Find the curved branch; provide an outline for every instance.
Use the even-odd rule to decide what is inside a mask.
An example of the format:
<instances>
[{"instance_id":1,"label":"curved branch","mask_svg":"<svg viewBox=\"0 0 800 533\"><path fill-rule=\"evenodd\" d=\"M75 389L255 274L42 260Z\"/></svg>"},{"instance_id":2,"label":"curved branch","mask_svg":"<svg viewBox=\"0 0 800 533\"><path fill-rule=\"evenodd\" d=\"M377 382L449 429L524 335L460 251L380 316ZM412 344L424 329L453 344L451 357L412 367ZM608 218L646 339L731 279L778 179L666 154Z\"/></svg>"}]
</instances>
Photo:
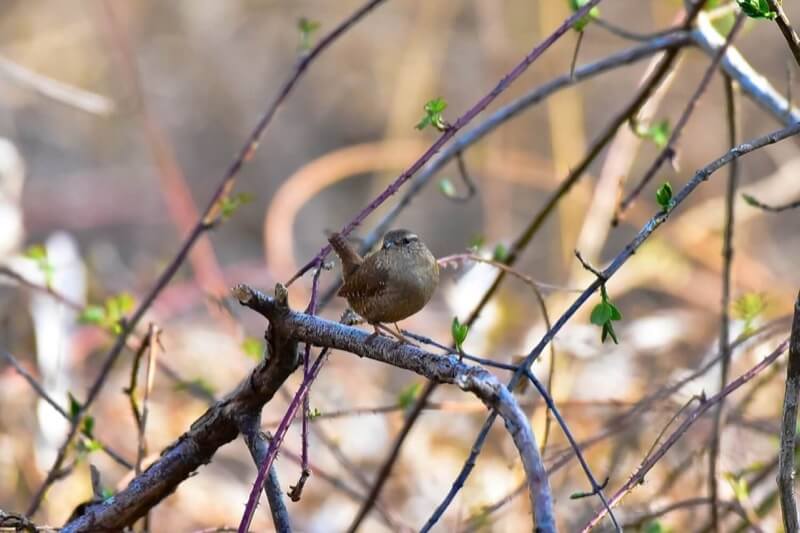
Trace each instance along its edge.
<instances>
[{"instance_id":1,"label":"curved branch","mask_svg":"<svg viewBox=\"0 0 800 533\"><path fill-rule=\"evenodd\" d=\"M274 395L283 383L300 364L296 340L283 336L282 331L271 326L267 333L268 355L239 385L235 390L209 408L184 434L162 452L161 457L146 470L131 481L126 488L111 498L87 507L83 513L64 526L63 532L105 531L109 530L118 531L132 524L172 492L197 469L208 463L220 447L236 438L240 427L246 427L246 420L261 409ZM289 311L285 300L275 301L276 317Z\"/></svg>"},{"instance_id":2,"label":"curved branch","mask_svg":"<svg viewBox=\"0 0 800 533\"><path fill-rule=\"evenodd\" d=\"M281 331L282 336L301 342L341 350L413 372L436 382L454 384L463 390L474 394L487 406L503 418L506 427L521 457L526 476L537 529L542 532L555 531L555 520L551 493L544 466L533 434L526 416L509 390L492 374L481 367L464 364L454 356L433 354L410 344L400 344L390 338L373 336L361 330L304 313L283 310L274 299L244 285L239 285L234 290L234 294L242 304L260 313L270 321L271 327Z\"/></svg>"}]
</instances>

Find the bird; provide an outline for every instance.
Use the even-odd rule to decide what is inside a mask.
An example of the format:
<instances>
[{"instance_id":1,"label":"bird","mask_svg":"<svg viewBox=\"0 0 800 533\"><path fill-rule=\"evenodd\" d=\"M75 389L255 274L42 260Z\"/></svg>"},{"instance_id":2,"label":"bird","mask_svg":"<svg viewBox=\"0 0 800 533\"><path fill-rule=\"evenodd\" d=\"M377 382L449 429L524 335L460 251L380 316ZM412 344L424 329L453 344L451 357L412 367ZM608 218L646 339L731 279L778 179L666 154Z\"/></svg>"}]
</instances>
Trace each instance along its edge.
<instances>
[{"instance_id":1,"label":"bird","mask_svg":"<svg viewBox=\"0 0 800 533\"><path fill-rule=\"evenodd\" d=\"M343 285L338 292L338 296L344 297L352 309L374 328L376 336L379 329L384 329L403 342L407 342L396 323L417 313L428 303L437 288L439 280L439 268L435 257L415 233L406 229L396 229L385 233L380 249L362 257L340 233L333 233L328 240L342 262ZM393 323L397 332L381 326L386 323Z\"/></svg>"}]
</instances>

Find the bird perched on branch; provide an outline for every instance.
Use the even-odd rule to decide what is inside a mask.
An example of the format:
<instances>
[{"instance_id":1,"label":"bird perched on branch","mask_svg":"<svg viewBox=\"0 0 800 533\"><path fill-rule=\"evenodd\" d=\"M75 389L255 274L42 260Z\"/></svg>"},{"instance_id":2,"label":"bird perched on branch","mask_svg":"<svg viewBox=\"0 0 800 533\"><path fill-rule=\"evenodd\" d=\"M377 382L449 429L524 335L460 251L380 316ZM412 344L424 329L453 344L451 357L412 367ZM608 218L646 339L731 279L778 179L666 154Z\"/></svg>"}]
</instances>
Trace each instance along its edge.
<instances>
[{"instance_id":1,"label":"bird perched on branch","mask_svg":"<svg viewBox=\"0 0 800 533\"><path fill-rule=\"evenodd\" d=\"M396 323L422 310L432 296L439 282L439 271L436 259L415 233L404 229L396 229L385 234L380 249L363 257L338 233L330 235L329 242L341 260L344 283L337 295L346 298L351 308L375 328L375 334L379 329L385 329L407 343ZM381 327L380 323L394 323L397 333Z\"/></svg>"}]
</instances>

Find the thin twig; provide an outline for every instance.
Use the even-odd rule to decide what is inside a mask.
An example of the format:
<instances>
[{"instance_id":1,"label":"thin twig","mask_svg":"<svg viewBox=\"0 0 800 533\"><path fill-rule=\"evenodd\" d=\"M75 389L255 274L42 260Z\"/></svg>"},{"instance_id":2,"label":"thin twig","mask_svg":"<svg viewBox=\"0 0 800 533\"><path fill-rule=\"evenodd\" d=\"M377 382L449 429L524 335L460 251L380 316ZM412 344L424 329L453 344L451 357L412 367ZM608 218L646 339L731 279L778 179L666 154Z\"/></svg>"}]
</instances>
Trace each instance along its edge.
<instances>
[{"instance_id":1,"label":"thin twig","mask_svg":"<svg viewBox=\"0 0 800 533\"><path fill-rule=\"evenodd\" d=\"M709 398L690 413L683 422L649 457L614 495L609 502L612 506L616 505L625 495L642 482L645 476L698 419L721 400L754 378L763 370L773 363L787 348L789 343L786 339L773 352L749 370L731 382L717 394ZM606 512L606 508L599 509L581 530L585 533L597 525Z\"/></svg>"},{"instance_id":2,"label":"thin twig","mask_svg":"<svg viewBox=\"0 0 800 533\"><path fill-rule=\"evenodd\" d=\"M444 130L441 136L431 145L429 149L349 222L338 232L346 237L374 211L394 194L418 171L453 137L487 107L501 94L506 91L517 78L553 44L568 31L579 20L603 0L588 0L584 5L569 17L554 31L535 47L507 74L500 80L494 88L462 115L452 124ZM293 282L316 265L320 264L332 250L331 245L327 245L318 252L316 256L297 271L287 282L287 286Z\"/></svg>"},{"instance_id":3,"label":"thin twig","mask_svg":"<svg viewBox=\"0 0 800 533\"><path fill-rule=\"evenodd\" d=\"M376 337L358 329L318 318L309 314L281 311L270 298L247 287L239 285L235 290L236 296L242 304L254 309L268 318L272 327L278 327L299 341L327 347L312 368L312 376L316 374L319 361L329 349L338 349L414 372L437 382L454 384L463 390L474 394L484 402L488 408L502 417L523 461L536 526L544 532L555 531L555 520L552 507L552 498L544 468L532 431L526 417L508 388L503 386L496 377L484 369L459 362L456 357L439 355L423 351L417 347L380 336ZM298 408L295 404L286 411L285 420ZM278 433L269 450L277 449ZM261 465L270 463L269 458Z\"/></svg>"},{"instance_id":4,"label":"thin twig","mask_svg":"<svg viewBox=\"0 0 800 533\"><path fill-rule=\"evenodd\" d=\"M797 428L798 396L800 392L800 293L795 304L789 351L789 357L786 378L781 429L777 484L779 489L782 515L785 532L797 532L800 528L794 487L795 475L795 449Z\"/></svg>"},{"instance_id":5,"label":"thin twig","mask_svg":"<svg viewBox=\"0 0 800 533\"><path fill-rule=\"evenodd\" d=\"M722 70L739 84L743 93L756 103L763 110L785 125L800 121L800 110L793 108L790 102L778 91L772 85L767 78L754 69L735 47L730 45L721 63ZM696 26L691 33L692 40L709 55L713 56L724 44L725 38L719 34L708 17L701 13L698 17Z\"/></svg>"},{"instance_id":6,"label":"thin twig","mask_svg":"<svg viewBox=\"0 0 800 533\"><path fill-rule=\"evenodd\" d=\"M532 90L525 95L499 109L490 115L485 120L466 132L449 145L414 178L401 198L388 211L368 234L363 237L360 252L365 253L375 245L391 226L400 214L423 189L438 172L460 152L480 141L487 135L508 121L557 92L603 73L640 60L662 51L685 46L691 42L690 34L685 31L659 38L647 43L630 48L593 63L578 68L573 79L568 75L558 77ZM341 279L337 279L324 293L321 298L322 305L332 300L341 283Z\"/></svg>"},{"instance_id":7,"label":"thin twig","mask_svg":"<svg viewBox=\"0 0 800 533\"><path fill-rule=\"evenodd\" d=\"M252 159L259 145L260 139L281 105L287 98L298 81L313 61L339 37L373 9L386 0L370 0L319 41L307 54L303 55L290 76L281 88L248 137L246 142L224 174L222 179L197 223L182 244L178 252L161 274L129 319L125 321L121 332L106 356L97 377L92 384L76 418L44 482L37 491L29 507L29 517L37 510L48 487L55 479L55 475L60 469L66 456L66 452L78 429L78 424L98 395L104 385L111 370L126 344L126 340L160 293L167 285L183 263L196 241L219 221L220 201L232 191L239 172L246 163Z\"/></svg>"},{"instance_id":8,"label":"thin twig","mask_svg":"<svg viewBox=\"0 0 800 533\"><path fill-rule=\"evenodd\" d=\"M776 213L800 207L800 200L796 200L785 204L775 206L766 204L747 194L743 194L742 196L749 205L763 210L769 212Z\"/></svg>"},{"instance_id":9,"label":"thin twig","mask_svg":"<svg viewBox=\"0 0 800 533\"><path fill-rule=\"evenodd\" d=\"M794 57L796 62L800 65L800 38L793 28L784 10L780 1L776 0L767 0L768 3L771 10L777 13L775 21L784 37L791 52Z\"/></svg>"},{"instance_id":10,"label":"thin twig","mask_svg":"<svg viewBox=\"0 0 800 533\"><path fill-rule=\"evenodd\" d=\"M731 30L728 34L724 44L715 53L698 86L687 103L672 131L668 142L633 189L620 203L612 221L612 225L617 225L620 218L659 170L664 162L675 158L675 146L687 123L696 108L698 102L705 92L713 76L717 70L728 48L740 29L746 17L743 13L739 13Z\"/></svg>"},{"instance_id":11,"label":"thin twig","mask_svg":"<svg viewBox=\"0 0 800 533\"><path fill-rule=\"evenodd\" d=\"M98 115L107 116L113 113L115 109L115 103L107 97L67 84L35 72L0 55L0 73L16 82L58 102L86 112Z\"/></svg>"},{"instance_id":12,"label":"thin twig","mask_svg":"<svg viewBox=\"0 0 800 533\"><path fill-rule=\"evenodd\" d=\"M268 500L276 533L292 533L291 524L289 514L285 504L276 469L273 464L269 471L267 482L263 488ZM268 439L259 430L259 421L257 416L250 414L242 417L239 429L249 449L255 465L259 467L266 457L268 449Z\"/></svg>"},{"instance_id":13,"label":"thin twig","mask_svg":"<svg viewBox=\"0 0 800 533\"><path fill-rule=\"evenodd\" d=\"M7 360L39 396L67 421L72 419L65 409L52 398L43 387L19 362L13 355L1 349L0 354ZM93 438L101 444L103 452L120 465L129 470L133 468L132 463L123 458L120 454L104 443L100 441L95 437L86 433L85 428L81 428L82 434L89 438Z\"/></svg>"},{"instance_id":14,"label":"thin twig","mask_svg":"<svg viewBox=\"0 0 800 533\"><path fill-rule=\"evenodd\" d=\"M696 172L693 178L675 195L669 208L658 213L646 223L638 233L601 274L606 280L611 278L649 237L692 192L712 174L732 161L746 154L800 133L800 122L733 148L720 157ZM524 376L521 370L529 367L539 356L546 346L550 342L566 323L600 286L605 282L599 278L590 284L546 333L526 357L525 361L511 379L508 386L513 390ZM471 449L470 455L447 497L439 509L444 509L454 497L458 489L471 471L475 458L480 452L496 417L493 413L488 417ZM437 511L432 518L438 519L442 512ZM427 527L428 530L436 520L429 520Z\"/></svg>"},{"instance_id":15,"label":"thin twig","mask_svg":"<svg viewBox=\"0 0 800 533\"><path fill-rule=\"evenodd\" d=\"M720 316L720 327L719 350L722 355L720 378L720 389L726 386L729 375L731 355L730 344L730 314L729 316L733 254L733 236L735 221L734 207L739 175L738 161L732 161L728 169L729 173L725 197L725 213L722 255L723 259L721 311ZM715 410L711 442L709 452L709 495L711 499L711 523L713 531L719 531L719 502L717 473L720 449L724 402L723 398ZM728 136L729 146L734 147L738 140L738 118L735 94L735 88L731 79L725 75L726 120L728 127Z\"/></svg>"}]
</instances>

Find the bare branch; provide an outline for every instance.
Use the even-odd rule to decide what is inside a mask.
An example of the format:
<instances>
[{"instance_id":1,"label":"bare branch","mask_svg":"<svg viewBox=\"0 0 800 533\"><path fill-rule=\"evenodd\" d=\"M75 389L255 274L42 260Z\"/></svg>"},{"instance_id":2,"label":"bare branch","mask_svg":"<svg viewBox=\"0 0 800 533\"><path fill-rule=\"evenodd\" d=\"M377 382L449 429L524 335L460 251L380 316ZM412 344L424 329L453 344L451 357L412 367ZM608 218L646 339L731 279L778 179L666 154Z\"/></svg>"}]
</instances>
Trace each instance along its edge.
<instances>
[{"instance_id":1,"label":"bare branch","mask_svg":"<svg viewBox=\"0 0 800 533\"><path fill-rule=\"evenodd\" d=\"M784 10L780 1L774 0L767 0L771 10L777 13L775 21L784 37L790 50L798 65L800 65L800 38L793 28Z\"/></svg>"},{"instance_id":2,"label":"bare branch","mask_svg":"<svg viewBox=\"0 0 800 533\"><path fill-rule=\"evenodd\" d=\"M214 226L219 217L219 203L234 187L236 178L244 165L252 159L259 145L260 139L281 105L288 97L292 90L314 59L318 56L351 27L385 0L370 0L321 39L317 45L304 55L260 119L236 157L225 172L218 186L197 223L181 245L175 256L164 270L128 320L124 322L122 330L106 356L99 373L91 386L76 418L76 422L72 424L64 443L60 449L45 481L38 490L29 508L28 514L32 515L38 507L48 487L54 480L54 473L58 472L66 456L66 452L78 429L78 424L102 389L111 370L126 344L128 337L161 292L168 284L183 263L194 245L203 234Z\"/></svg>"},{"instance_id":3,"label":"bare branch","mask_svg":"<svg viewBox=\"0 0 800 533\"><path fill-rule=\"evenodd\" d=\"M527 477L532 507L535 511L536 526L542 531L555 531L555 523L549 486L536 442L525 415L508 389L501 384L497 378L482 368L459 362L457 357L430 353L408 344L401 344L387 338L371 336L362 330L328 321L311 315L291 311L283 313L273 299L241 284L233 291L241 303L265 316L273 328L280 328L282 334L306 343L345 351L414 372L436 382L454 384L463 390L473 393L502 418L520 454Z\"/></svg>"},{"instance_id":4,"label":"bare branch","mask_svg":"<svg viewBox=\"0 0 800 533\"><path fill-rule=\"evenodd\" d=\"M789 102L778 92L768 80L751 66L735 47L729 47L722 60L721 67L725 72L729 76L739 84L744 94L754 101L765 111L782 123L787 125L800 121L800 110L793 108ZM701 13L697 20L697 25L691 34L692 40L700 46L707 54L712 55L724 44L725 38L718 33L707 16Z\"/></svg>"},{"instance_id":5,"label":"bare branch","mask_svg":"<svg viewBox=\"0 0 800 533\"><path fill-rule=\"evenodd\" d=\"M266 404L300 363L296 340L285 338L281 331L270 326L267 333L268 356L243 380L235 390L209 408L188 430L171 445L163 451L160 458L134 479L112 499L88 506L83 514L65 525L62 531L69 532L107 530L120 530L136 521L176 489L178 485L204 464L208 463L218 448L237 437L242 417L253 416ZM278 300L275 305L276 317L289 310L285 300Z\"/></svg>"},{"instance_id":6,"label":"bare branch","mask_svg":"<svg viewBox=\"0 0 800 533\"><path fill-rule=\"evenodd\" d=\"M789 356L785 386L785 392L783 406L783 416L780 435L779 468L777 481L780 494L780 499L784 528L788 533L800 530L794 486L795 478L795 447L797 427L798 399L800 392L800 293L798 297L795 303L794 314L789 349Z\"/></svg>"},{"instance_id":7,"label":"bare branch","mask_svg":"<svg viewBox=\"0 0 800 533\"><path fill-rule=\"evenodd\" d=\"M730 300L733 253L733 234L735 223L734 202L739 179L738 160L733 160L730 165L725 197L725 217L722 255L723 261L719 349L722 355L721 364L720 389L726 385L729 376L731 355L730 340ZM719 503L717 474L718 458L720 450L724 402L724 398L718 405L714 414L714 423L709 454L709 492L712 503L711 508L711 522L713 531L719 531ZM731 79L725 76L726 113L729 146L734 147L738 140L738 121L735 88Z\"/></svg>"},{"instance_id":8,"label":"bare branch","mask_svg":"<svg viewBox=\"0 0 800 533\"><path fill-rule=\"evenodd\" d=\"M264 488L270 506L276 533L292 533L291 524L287 508L286 507L274 463L270 468L268 478ZM266 458L269 446L266 437L259 431L259 417L254 415L242 417L239 429L246 443L257 469L263 463Z\"/></svg>"},{"instance_id":9,"label":"bare branch","mask_svg":"<svg viewBox=\"0 0 800 533\"><path fill-rule=\"evenodd\" d=\"M612 506L618 503L625 495L642 482L645 476L653 467L702 415L724 398L754 378L763 370L773 363L787 348L789 341L785 340L773 352L745 373L730 383L717 394L709 398L688 414L681 424L640 466L634 474L614 495L610 502ZM606 513L606 509L602 509L597 512L581 531L586 533L598 523Z\"/></svg>"}]
</instances>

